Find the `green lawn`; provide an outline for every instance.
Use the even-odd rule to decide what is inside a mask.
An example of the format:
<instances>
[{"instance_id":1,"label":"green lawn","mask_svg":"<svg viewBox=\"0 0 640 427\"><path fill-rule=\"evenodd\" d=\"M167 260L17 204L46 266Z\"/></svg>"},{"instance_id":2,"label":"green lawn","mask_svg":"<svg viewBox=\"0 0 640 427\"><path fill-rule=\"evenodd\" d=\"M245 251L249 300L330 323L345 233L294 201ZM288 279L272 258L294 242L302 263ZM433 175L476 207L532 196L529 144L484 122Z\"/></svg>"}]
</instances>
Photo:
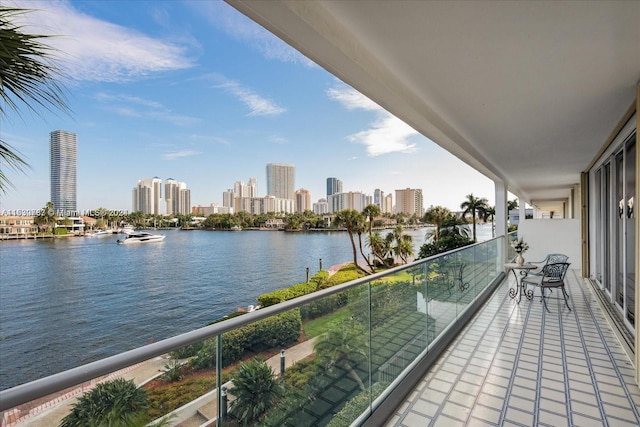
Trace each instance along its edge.
<instances>
[{"instance_id":1,"label":"green lawn","mask_svg":"<svg viewBox=\"0 0 640 427\"><path fill-rule=\"evenodd\" d=\"M311 339L324 333L330 329L330 323L340 322L349 317L349 310L345 307L331 314L320 317L309 321L304 324L305 335L307 339Z\"/></svg>"}]
</instances>

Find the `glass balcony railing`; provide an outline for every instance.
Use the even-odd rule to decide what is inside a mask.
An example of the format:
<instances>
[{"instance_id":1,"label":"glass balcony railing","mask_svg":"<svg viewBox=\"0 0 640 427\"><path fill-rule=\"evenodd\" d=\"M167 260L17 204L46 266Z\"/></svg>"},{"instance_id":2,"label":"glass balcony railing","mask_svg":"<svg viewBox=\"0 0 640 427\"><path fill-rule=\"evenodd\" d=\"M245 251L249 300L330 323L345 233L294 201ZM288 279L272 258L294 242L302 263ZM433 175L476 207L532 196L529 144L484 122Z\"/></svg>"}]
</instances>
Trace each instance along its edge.
<instances>
[{"instance_id":1,"label":"glass balcony railing","mask_svg":"<svg viewBox=\"0 0 640 427\"><path fill-rule=\"evenodd\" d=\"M48 425L59 425L63 417L83 416L92 391L79 400L69 399L91 390L98 390L116 378L130 380L146 393L148 409L141 418L145 423L166 417L169 425L177 425L191 419L196 426L217 420L219 425L252 424L287 426L336 426L362 423L373 413L425 357L441 350L444 342L452 338L473 310L504 276L505 238L501 237L342 284L321 289L329 282L319 280L316 284L320 290L96 362L0 392L0 407L7 427L34 417L46 417ZM112 416L119 416L119 411L112 411Z\"/></svg>"}]
</instances>

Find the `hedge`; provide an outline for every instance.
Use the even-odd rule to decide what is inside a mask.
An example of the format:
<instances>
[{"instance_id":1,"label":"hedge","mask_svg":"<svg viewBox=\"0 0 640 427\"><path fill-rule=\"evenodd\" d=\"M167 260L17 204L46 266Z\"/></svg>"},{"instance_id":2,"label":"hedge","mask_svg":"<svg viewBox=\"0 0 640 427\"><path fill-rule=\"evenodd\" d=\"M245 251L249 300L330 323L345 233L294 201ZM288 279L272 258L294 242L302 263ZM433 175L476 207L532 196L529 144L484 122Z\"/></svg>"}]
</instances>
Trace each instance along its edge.
<instances>
[{"instance_id":1,"label":"hedge","mask_svg":"<svg viewBox=\"0 0 640 427\"><path fill-rule=\"evenodd\" d=\"M228 332L224 333L222 337L222 361L223 367L230 365L242 359L248 351L257 352L268 349L286 346L298 340L302 329L302 322L299 309L295 309L284 313L267 318ZM204 341L191 363L194 368L202 369L216 366L216 337Z\"/></svg>"}]
</instances>

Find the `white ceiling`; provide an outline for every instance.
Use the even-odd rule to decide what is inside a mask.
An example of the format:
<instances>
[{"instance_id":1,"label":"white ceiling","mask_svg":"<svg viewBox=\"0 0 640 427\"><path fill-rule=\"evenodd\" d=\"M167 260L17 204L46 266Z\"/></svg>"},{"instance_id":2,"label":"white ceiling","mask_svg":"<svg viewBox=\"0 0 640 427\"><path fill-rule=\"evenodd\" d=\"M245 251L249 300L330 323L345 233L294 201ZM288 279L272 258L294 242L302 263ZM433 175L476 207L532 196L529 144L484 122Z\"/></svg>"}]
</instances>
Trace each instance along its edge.
<instances>
[{"instance_id":1,"label":"white ceiling","mask_svg":"<svg viewBox=\"0 0 640 427\"><path fill-rule=\"evenodd\" d=\"M251 0L226 0L232 5L339 78L361 92L435 142L492 179L503 179L511 192L528 200L565 198L635 99L636 87L640 80L640 1L421 1L343 0L339 1Z\"/></svg>"}]
</instances>

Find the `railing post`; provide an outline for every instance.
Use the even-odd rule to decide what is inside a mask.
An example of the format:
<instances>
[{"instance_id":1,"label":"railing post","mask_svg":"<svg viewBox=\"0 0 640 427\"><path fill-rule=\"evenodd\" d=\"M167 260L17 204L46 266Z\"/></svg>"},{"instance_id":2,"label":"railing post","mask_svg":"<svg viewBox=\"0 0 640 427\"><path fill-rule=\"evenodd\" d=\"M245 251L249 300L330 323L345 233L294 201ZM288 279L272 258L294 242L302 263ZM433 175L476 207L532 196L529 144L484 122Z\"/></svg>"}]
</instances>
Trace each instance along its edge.
<instances>
[{"instance_id":1,"label":"railing post","mask_svg":"<svg viewBox=\"0 0 640 427\"><path fill-rule=\"evenodd\" d=\"M220 418L222 420L226 419L228 410L227 409L227 388L226 386L222 386L221 390L220 409L221 409Z\"/></svg>"}]
</instances>

